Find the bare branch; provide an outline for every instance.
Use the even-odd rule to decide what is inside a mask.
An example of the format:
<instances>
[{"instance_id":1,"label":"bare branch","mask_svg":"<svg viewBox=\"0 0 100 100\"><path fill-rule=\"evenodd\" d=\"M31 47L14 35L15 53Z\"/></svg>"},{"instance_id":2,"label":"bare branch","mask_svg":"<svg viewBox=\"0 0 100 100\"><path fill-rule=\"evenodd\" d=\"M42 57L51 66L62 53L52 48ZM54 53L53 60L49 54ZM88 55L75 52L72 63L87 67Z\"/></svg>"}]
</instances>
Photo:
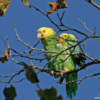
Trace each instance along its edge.
<instances>
[{"instance_id":1,"label":"bare branch","mask_svg":"<svg viewBox=\"0 0 100 100\"><path fill-rule=\"evenodd\" d=\"M38 44L40 41L38 41L34 46L33 48L35 48Z\"/></svg>"},{"instance_id":2,"label":"bare branch","mask_svg":"<svg viewBox=\"0 0 100 100\"><path fill-rule=\"evenodd\" d=\"M94 35L94 33L92 32L86 27L85 22L84 20L84 24L80 19L77 18L78 21L82 24L83 24L86 30Z\"/></svg>"},{"instance_id":3,"label":"bare branch","mask_svg":"<svg viewBox=\"0 0 100 100\"><path fill-rule=\"evenodd\" d=\"M88 2L100 10L100 6L95 3L91 0L84 0Z\"/></svg>"},{"instance_id":4,"label":"bare branch","mask_svg":"<svg viewBox=\"0 0 100 100\"><path fill-rule=\"evenodd\" d=\"M23 69L18 72L19 73L14 74L8 82L9 84L13 78L17 75L18 75L23 72L24 72L24 69Z\"/></svg>"},{"instance_id":5,"label":"bare branch","mask_svg":"<svg viewBox=\"0 0 100 100\"><path fill-rule=\"evenodd\" d=\"M64 11L61 17L61 21L62 20L65 13L65 11Z\"/></svg>"},{"instance_id":6,"label":"bare branch","mask_svg":"<svg viewBox=\"0 0 100 100\"><path fill-rule=\"evenodd\" d=\"M84 77L83 78L72 81L68 82L64 83L66 82L59 83L61 82L59 82L55 79L53 80L60 84L68 84L78 81L80 81L78 85L86 78L95 76L100 75L100 73L94 73L96 74L87 75Z\"/></svg>"},{"instance_id":7,"label":"bare branch","mask_svg":"<svg viewBox=\"0 0 100 100\"><path fill-rule=\"evenodd\" d=\"M61 30L59 26L51 20L49 16L41 11L41 10L32 5L30 6L36 9L35 10L39 11L41 13L48 18L51 22L52 23L60 30Z\"/></svg>"},{"instance_id":8,"label":"bare branch","mask_svg":"<svg viewBox=\"0 0 100 100\"><path fill-rule=\"evenodd\" d=\"M84 44L83 44L85 52L85 54L87 54L86 51L86 46L85 41L84 39Z\"/></svg>"},{"instance_id":9,"label":"bare branch","mask_svg":"<svg viewBox=\"0 0 100 100\"><path fill-rule=\"evenodd\" d=\"M4 37L1 37L4 42L6 47L8 47L7 43L5 42L7 41L2 38Z\"/></svg>"},{"instance_id":10,"label":"bare branch","mask_svg":"<svg viewBox=\"0 0 100 100\"><path fill-rule=\"evenodd\" d=\"M29 53L29 59L31 63L32 67L33 65L33 63L31 59L31 50ZM29 50L31 49L29 48L28 46Z\"/></svg>"}]
</instances>

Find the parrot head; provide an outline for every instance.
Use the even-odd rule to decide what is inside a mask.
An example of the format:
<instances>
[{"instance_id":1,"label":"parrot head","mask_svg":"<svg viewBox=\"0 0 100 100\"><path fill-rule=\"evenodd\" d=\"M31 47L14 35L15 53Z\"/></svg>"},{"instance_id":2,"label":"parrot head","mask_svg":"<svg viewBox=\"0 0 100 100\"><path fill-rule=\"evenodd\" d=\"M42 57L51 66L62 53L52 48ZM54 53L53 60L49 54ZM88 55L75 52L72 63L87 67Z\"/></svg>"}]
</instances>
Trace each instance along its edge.
<instances>
[{"instance_id":1,"label":"parrot head","mask_svg":"<svg viewBox=\"0 0 100 100\"><path fill-rule=\"evenodd\" d=\"M38 35L37 33L37 38L40 40L44 40L49 37L53 35L54 31L52 28L44 27L42 27L37 30Z\"/></svg>"},{"instance_id":2,"label":"parrot head","mask_svg":"<svg viewBox=\"0 0 100 100\"><path fill-rule=\"evenodd\" d=\"M60 44L61 44L65 41L69 41L69 40L73 41L77 41L77 39L74 35L65 33L62 33L59 37Z\"/></svg>"},{"instance_id":3,"label":"parrot head","mask_svg":"<svg viewBox=\"0 0 100 100\"><path fill-rule=\"evenodd\" d=\"M62 33L59 37L59 44L62 44L66 39L67 41L68 35L67 33L66 33Z\"/></svg>"}]
</instances>

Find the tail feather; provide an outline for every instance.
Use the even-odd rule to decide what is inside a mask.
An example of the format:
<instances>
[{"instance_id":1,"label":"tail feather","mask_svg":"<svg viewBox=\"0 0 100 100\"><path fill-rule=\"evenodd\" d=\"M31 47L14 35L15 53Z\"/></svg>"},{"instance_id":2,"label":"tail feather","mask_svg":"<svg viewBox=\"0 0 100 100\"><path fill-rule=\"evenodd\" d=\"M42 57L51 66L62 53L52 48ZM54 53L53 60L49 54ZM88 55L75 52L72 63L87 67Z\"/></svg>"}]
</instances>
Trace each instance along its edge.
<instances>
[{"instance_id":1,"label":"tail feather","mask_svg":"<svg viewBox=\"0 0 100 100\"><path fill-rule=\"evenodd\" d=\"M75 81L75 82L67 84L66 87L67 97L72 98L72 93L75 97L77 89L77 81ZM73 81L77 79L77 73L75 72L67 75L66 76L66 81L69 82Z\"/></svg>"}]
</instances>

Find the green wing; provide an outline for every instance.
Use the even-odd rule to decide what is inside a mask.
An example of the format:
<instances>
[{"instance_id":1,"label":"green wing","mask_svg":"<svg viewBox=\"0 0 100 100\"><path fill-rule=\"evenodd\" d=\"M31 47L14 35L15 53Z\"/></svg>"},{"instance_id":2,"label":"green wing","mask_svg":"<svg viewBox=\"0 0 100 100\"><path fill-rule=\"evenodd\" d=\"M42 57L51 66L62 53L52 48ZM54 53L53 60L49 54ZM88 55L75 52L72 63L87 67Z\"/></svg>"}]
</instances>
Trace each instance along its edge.
<instances>
[{"instance_id":1,"label":"green wing","mask_svg":"<svg viewBox=\"0 0 100 100\"><path fill-rule=\"evenodd\" d=\"M75 70L75 67L76 65L71 54L70 56L68 55L60 55L59 57L60 61L63 60L62 64L61 65L64 71L70 71ZM75 81L75 82L67 84L66 86L66 90L67 96L68 98L72 98L72 95L76 96L74 95L76 95L77 87L77 81ZM76 80L77 80L77 72L75 72L73 73L67 74L65 78L66 80L66 82L70 82ZM63 45L58 47L62 48L64 50L68 48L68 44L65 44L67 43L63 41ZM70 53L70 50L68 50L63 53Z\"/></svg>"},{"instance_id":2,"label":"green wing","mask_svg":"<svg viewBox=\"0 0 100 100\"><path fill-rule=\"evenodd\" d=\"M76 45L78 43L77 38L74 36L70 34L69 33L68 38L66 41L67 42L69 47L71 47L72 47L71 49L70 50L71 53L77 53L75 52L82 53L83 53L83 51L79 43L77 46L74 45ZM79 66L83 66L85 63L86 58L85 57L84 55L76 54L78 55L73 55L73 56L75 63L79 65ZM71 46L76 46L75 47L73 47Z\"/></svg>"}]
</instances>

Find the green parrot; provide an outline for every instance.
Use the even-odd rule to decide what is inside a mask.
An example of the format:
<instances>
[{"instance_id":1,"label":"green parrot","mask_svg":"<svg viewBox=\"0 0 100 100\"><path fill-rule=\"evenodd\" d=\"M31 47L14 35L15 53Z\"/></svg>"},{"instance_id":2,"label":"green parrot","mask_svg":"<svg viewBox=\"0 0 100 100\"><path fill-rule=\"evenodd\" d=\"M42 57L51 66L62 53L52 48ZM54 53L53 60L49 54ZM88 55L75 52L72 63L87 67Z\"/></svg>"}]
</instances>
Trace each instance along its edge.
<instances>
[{"instance_id":1,"label":"green parrot","mask_svg":"<svg viewBox=\"0 0 100 100\"><path fill-rule=\"evenodd\" d=\"M63 46L67 49L67 48L71 48L67 50L69 50L69 53L77 53L75 52L79 53L83 53L81 46L79 44L76 46L75 46L78 42L77 38L73 35L72 34L62 33L61 35L60 33L59 40L60 41L59 44ZM74 62L74 65L72 65L75 70L76 63L79 67L80 67L84 65L85 64L87 63L85 61L86 59L84 55L77 54L75 55L70 55L71 57L70 63ZM77 86L77 82L73 82L75 83L70 83L68 87L67 85L66 88L67 95L71 97L71 93L73 93L74 97L76 94ZM69 82L67 81L77 80L77 73L75 72L67 75L66 76L66 81ZM67 64L66 67L67 68L68 68ZM70 71L69 69L68 71Z\"/></svg>"},{"instance_id":2,"label":"green parrot","mask_svg":"<svg viewBox=\"0 0 100 100\"><path fill-rule=\"evenodd\" d=\"M71 53L76 53L77 52L77 53L83 53L83 51L79 43L77 46L75 46L78 42L77 38L73 35L72 34L62 33L62 34L60 34L59 39L61 45L62 44L66 46L68 45L69 48L70 48L70 51ZM87 59L85 57L84 55L76 54L76 55L72 55L73 59L77 65L80 66L80 67L83 66L84 64L86 64L85 60ZM71 46L72 48L70 48ZM73 47L72 46L73 46ZM75 46L75 47L74 46Z\"/></svg>"},{"instance_id":3,"label":"green parrot","mask_svg":"<svg viewBox=\"0 0 100 100\"><path fill-rule=\"evenodd\" d=\"M44 27L40 27L42 28L39 28L37 32L38 32L37 37L40 41L41 40L44 46L44 49L48 51L52 51L59 52L60 50L61 49L57 47L57 42L58 44L59 38L57 36L56 32L51 28ZM60 59L58 56L56 60L55 58L52 62L48 63L48 68L52 69L52 70L56 69L57 70L63 70L62 66L60 66L56 65L61 62ZM54 56L58 55L54 53L45 53L45 55L48 61L49 61L54 58ZM58 62L59 60L60 62Z\"/></svg>"},{"instance_id":4,"label":"green parrot","mask_svg":"<svg viewBox=\"0 0 100 100\"><path fill-rule=\"evenodd\" d=\"M68 48L69 48L69 46L65 40L63 42L63 38L62 41L60 36L60 40L57 36L57 34L52 28L42 27L37 30L38 35L37 33L37 38L42 41L43 46L44 44L44 49L48 51L60 52ZM75 70L76 64L73 58L76 58L71 55L70 56L66 54L67 55L63 54L60 54L61 55L57 56L59 54L47 52L46 54L45 52L45 55L48 61L52 61L49 63L48 64L48 68L52 69L53 70L67 71L65 72ZM67 96L68 98L72 98L72 93L75 97L77 89L77 81L75 81L75 82L67 84L66 87ZM72 81L77 79L77 74L75 71L74 73L66 74L65 78L67 82ZM69 50L67 50L62 53L71 53L71 51ZM53 58L56 56L56 57L54 60Z\"/></svg>"}]
</instances>

